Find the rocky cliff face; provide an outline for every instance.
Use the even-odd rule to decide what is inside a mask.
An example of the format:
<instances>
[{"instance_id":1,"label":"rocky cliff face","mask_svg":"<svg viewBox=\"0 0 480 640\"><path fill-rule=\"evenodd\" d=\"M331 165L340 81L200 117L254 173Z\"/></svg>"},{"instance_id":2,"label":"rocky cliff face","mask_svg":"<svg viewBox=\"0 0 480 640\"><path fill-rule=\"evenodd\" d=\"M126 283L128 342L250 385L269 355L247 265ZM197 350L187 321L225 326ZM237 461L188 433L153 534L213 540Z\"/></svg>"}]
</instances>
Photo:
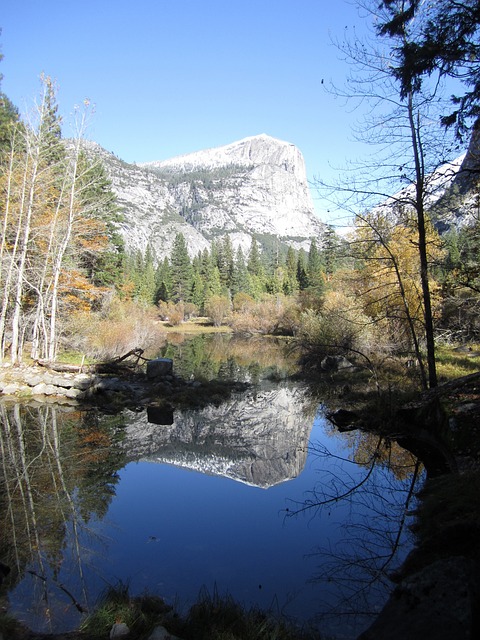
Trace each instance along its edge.
<instances>
[{"instance_id":1,"label":"rocky cliff face","mask_svg":"<svg viewBox=\"0 0 480 640\"><path fill-rule=\"evenodd\" d=\"M176 233L183 232L192 255L210 246L211 240L228 234L235 248L239 246L246 252L250 247L252 235L264 246L274 246L277 242L308 250L312 237L321 245L326 226L316 217L308 187L303 157L295 145L261 134L225 146L198 152L163 161L134 165L123 162L97 145L90 144L92 151L100 156L104 163L125 218L122 229L128 248L144 250L149 243L157 258L161 259L170 252Z\"/></svg>"},{"instance_id":2,"label":"rocky cliff face","mask_svg":"<svg viewBox=\"0 0 480 640\"><path fill-rule=\"evenodd\" d=\"M298 476L305 464L310 433L314 418L309 414L308 401L301 389L287 386L266 386L261 390L236 396L218 407L209 406L201 410L175 411L172 425L161 425L149 423L146 414L131 414L123 443L128 460L147 460L175 465L205 473L224 476L239 481L265 488Z\"/></svg>"},{"instance_id":3,"label":"rocky cliff face","mask_svg":"<svg viewBox=\"0 0 480 640\"><path fill-rule=\"evenodd\" d=\"M452 163L450 173L446 175L445 188L433 205L431 213L433 221L440 233L447 231L452 228L459 229L473 224L478 220L479 214L480 146L480 126L478 123L473 131L467 152Z\"/></svg>"},{"instance_id":4,"label":"rocky cliff face","mask_svg":"<svg viewBox=\"0 0 480 640\"><path fill-rule=\"evenodd\" d=\"M467 152L453 160L439 167L425 179L426 191L424 203L431 219L440 234L444 233L452 229L458 230L471 225L478 221L480 206L479 194L480 172L480 124L475 127ZM410 184L373 209L390 217L394 221L398 220L407 211L413 210L413 202L415 198L415 184Z\"/></svg>"}]
</instances>

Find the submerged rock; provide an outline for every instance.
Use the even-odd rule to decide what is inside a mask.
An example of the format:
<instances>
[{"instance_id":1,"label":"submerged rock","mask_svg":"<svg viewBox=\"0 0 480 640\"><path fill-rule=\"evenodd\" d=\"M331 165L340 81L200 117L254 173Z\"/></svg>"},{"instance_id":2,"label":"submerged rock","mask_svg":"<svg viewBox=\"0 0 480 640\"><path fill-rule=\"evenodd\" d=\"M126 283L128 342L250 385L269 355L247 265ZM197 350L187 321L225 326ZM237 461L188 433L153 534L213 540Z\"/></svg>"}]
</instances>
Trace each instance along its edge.
<instances>
[{"instance_id":1,"label":"submerged rock","mask_svg":"<svg viewBox=\"0 0 480 640\"><path fill-rule=\"evenodd\" d=\"M180 640L176 635L171 634L162 626L157 626L153 631L147 640Z\"/></svg>"},{"instance_id":2,"label":"submerged rock","mask_svg":"<svg viewBox=\"0 0 480 640\"><path fill-rule=\"evenodd\" d=\"M345 409L341 408L332 413L327 413L326 417L342 432L347 431L354 430L360 428L361 424L360 416L356 413L352 411Z\"/></svg>"},{"instance_id":3,"label":"submerged rock","mask_svg":"<svg viewBox=\"0 0 480 640\"><path fill-rule=\"evenodd\" d=\"M124 623L115 623L112 627L110 631L110 640L116 640L120 638L126 638L130 634L130 630L128 626Z\"/></svg>"}]
</instances>

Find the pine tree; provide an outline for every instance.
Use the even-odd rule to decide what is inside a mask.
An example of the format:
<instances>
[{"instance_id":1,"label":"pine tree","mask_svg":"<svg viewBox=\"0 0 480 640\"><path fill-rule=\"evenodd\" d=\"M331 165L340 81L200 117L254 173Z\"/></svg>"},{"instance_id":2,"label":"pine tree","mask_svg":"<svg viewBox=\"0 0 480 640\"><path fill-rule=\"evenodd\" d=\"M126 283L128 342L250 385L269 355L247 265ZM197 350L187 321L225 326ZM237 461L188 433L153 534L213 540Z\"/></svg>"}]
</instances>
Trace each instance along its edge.
<instances>
[{"instance_id":1,"label":"pine tree","mask_svg":"<svg viewBox=\"0 0 480 640\"><path fill-rule=\"evenodd\" d=\"M0 157L3 153L8 154L11 148L11 140L15 127L19 119L19 114L18 110L15 106L5 94L0 92Z\"/></svg>"},{"instance_id":2,"label":"pine tree","mask_svg":"<svg viewBox=\"0 0 480 640\"><path fill-rule=\"evenodd\" d=\"M191 286L190 299L192 303L196 306L200 313L203 313L203 308L205 300L205 284L203 278L201 274L201 265L197 264L193 265L192 273Z\"/></svg>"},{"instance_id":3,"label":"pine tree","mask_svg":"<svg viewBox=\"0 0 480 640\"><path fill-rule=\"evenodd\" d=\"M41 153L43 166L51 166L59 163L63 161L66 155L64 146L62 142L61 118L58 114L58 104L56 98L56 88L54 82L50 77L42 75L41 78L44 88L45 93L42 105L42 114L38 134L39 140L41 140Z\"/></svg>"},{"instance_id":4,"label":"pine tree","mask_svg":"<svg viewBox=\"0 0 480 640\"><path fill-rule=\"evenodd\" d=\"M204 282L204 292L203 307L212 296L220 296L222 293L222 285L221 280L220 271L217 266L214 266L211 272L210 278Z\"/></svg>"},{"instance_id":5,"label":"pine tree","mask_svg":"<svg viewBox=\"0 0 480 640\"><path fill-rule=\"evenodd\" d=\"M441 0L425 3L418 0L382 0L378 5L385 10L386 18L378 23L378 34L398 39L397 40L391 65L392 73L400 83L400 96L405 99L411 94L417 94L422 91L425 79L437 73L441 77L449 76L460 81L454 85L456 93L450 98L454 109L442 117L444 126L454 126L457 136L462 140L465 133L470 132L471 122L475 124L480 116L480 68L478 63L480 52L480 2L476 0L464 0L460 3L449 0Z\"/></svg>"},{"instance_id":6,"label":"pine tree","mask_svg":"<svg viewBox=\"0 0 480 640\"><path fill-rule=\"evenodd\" d=\"M306 275L307 275L307 286L319 293L324 289L324 282L321 259L320 256L315 239L312 239L308 255Z\"/></svg>"},{"instance_id":7,"label":"pine tree","mask_svg":"<svg viewBox=\"0 0 480 640\"><path fill-rule=\"evenodd\" d=\"M256 276L260 276L262 271L262 267L258 245L256 238L252 237L251 245L249 251L247 264L248 272L252 275Z\"/></svg>"},{"instance_id":8,"label":"pine tree","mask_svg":"<svg viewBox=\"0 0 480 640\"><path fill-rule=\"evenodd\" d=\"M172 287L172 300L176 302L182 301L186 302L190 301L192 270L191 262L185 239L182 233L178 233L175 238L172 250L171 259Z\"/></svg>"},{"instance_id":9,"label":"pine tree","mask_svg":"<svg viewBox=\"0 0 480 640\"><path fill-rule=\"evenodd\" d=\"M340 240L332 226L328 225L324 237L324 245L321 254L322 265L324 270L327 275L330 275L334 273L338 266L341 256Z\"/></svg>"},{"instance_id":10,"label":"pine tree","mask_svg":"<svg viewBox=\"0 0 480 640\"><path fill-rule=\"evenodd\" d=\"M275 268L267 286L268 292L274 295L277 295L284 292L285 289L286 271L284 267L279 265Z\"/></svg>"},{"instance_id":11,"label":"pine tree","mask_svg":"<svg viewBox=\"0 0 480 640\"><path fill-rule=\"evenodd\" d=\"M226 289L230 289L232 284L233 271L234 267L233 248L229 236L225 236L222 242L217 245L217 265L219 269L222 284Z\"/></svg>"},{"instance_id":12,"label":"pine tree","mask_svg":"<svg viewBox=\"0 0 480 640\"><path fill-rule=\"evenodd\" d=\"M120 287L123 279L123 265L125 250L124 241L118 230L118 224L122 219L110 181L107 176L104 165L99 161L91 162L83 152L80 158L80 200L84 213L82 217L83 225L82 235L84 239L78 246L78 258L80 267L84 269L87 277L91 283L97 286L113 286Z\"/></svg>"},{"instance_id":13,"label":"pine tree","mask_svg":"<svg viewBox=\"0 0 480 640\"><path fill-rule=\"evenodd\" d=\"M285 264L284 291L285 295L294 295L298 291L297 268L297 260L294 249L289 245L287 252Z\"/></svg>"},{"instance_id":14,"label":"pine tree","mask_svg":"<svg viewBox=\"0 0 480 640\"><path fill-rule=\"evenodd\" d=\"M203 270L202 253L200 252L192 259L192 274L190 298L191 302L197 309L201 313L203 313L204 291L204 279L202 275Z\"/></svg>"},{"instance_id":15,"label":"pine tree","mask_svg":"<svg viewBox=\"0 0 480 640\"><path fill-rule=\"evenodd\" d=\"M155 275L155 283L156 287L155 300L156 305L160 301L168 302L170 299L172 283L172 279L169 260L166 256L163 261L158 266Z\"/></svg>"},{"instance_id":16,"label":"pine tree","mask_svg":"<svg viewBox=\"0 0 480 640\"><path fill-rule=\"evenodd\" d=\"M237 248L232 278L231 292L233 296L240 292L247 293L249 290L249 283L248 270L246 264L244 255L241 246Z\"/></svg>"},{"instance_id":17,"label":"pine tree","mask_svg":"<svg viewBox=\"0 0 480 640\"><path fill-rule=\"evenodd\" d=\"M307 260L305 252L302 247L299 251L297 258L297 266L296 275L299 289L302 290L306 289L308 285L307 270Z\"/></svg>"},{"instance_id":18,"label":"pine tree","mask_svg":"<svg viewBox=\"0 0 480 640\"><path fill-rule=\"evenodd\" d=\"M143 263L143 267L141 271L138 275L138 287L136 295L137 299L148 304L154 304L156 292L155 271L153 255L150 245L148 245L142 261Z\"/></svg>"}]
</instances>

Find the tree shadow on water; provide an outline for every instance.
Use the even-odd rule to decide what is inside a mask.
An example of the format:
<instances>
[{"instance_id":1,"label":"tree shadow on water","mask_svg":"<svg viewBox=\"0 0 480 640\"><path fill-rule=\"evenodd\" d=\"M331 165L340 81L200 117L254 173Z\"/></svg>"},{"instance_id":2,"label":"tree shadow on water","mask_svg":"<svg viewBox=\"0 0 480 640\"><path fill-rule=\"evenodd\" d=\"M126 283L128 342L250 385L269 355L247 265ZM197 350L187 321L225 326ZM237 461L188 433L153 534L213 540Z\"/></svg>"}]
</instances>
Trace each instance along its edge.
<instances>
[{"instance_id":1,"label":"tree shadow on water","mask_svg":"<svg viewBox=\"0 0 480 640\"><path fill-rule=\"evenodd\" d=\"M367 433L356 432L347 435L354 440L353 453L348 457L332 453L324 445L316 444L310 448L318 466L319 480L302 502L293 502L286 511L286 517L298 517L302 515L321 519L329 528L334 524L325 544L315 549L311 555L317 562L317 569L310 581L319 584L321 590L316 617L322 629L338 638L354 638L369 625L385 603L394 585L392 575L400 567L413 544L413 535L409 529L412 519L416 493L423 481L425 475L421 463L412 455L387 438Z\"/></svg>"}]
</instances>

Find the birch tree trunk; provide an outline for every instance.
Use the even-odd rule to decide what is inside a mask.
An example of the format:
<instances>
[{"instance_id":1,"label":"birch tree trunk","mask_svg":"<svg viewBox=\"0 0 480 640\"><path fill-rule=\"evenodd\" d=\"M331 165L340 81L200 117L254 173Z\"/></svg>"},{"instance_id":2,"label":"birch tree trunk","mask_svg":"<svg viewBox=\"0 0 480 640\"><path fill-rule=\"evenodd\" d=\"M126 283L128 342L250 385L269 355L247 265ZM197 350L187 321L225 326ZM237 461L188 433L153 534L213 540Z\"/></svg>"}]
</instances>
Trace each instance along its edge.
<instances>
[{"instance_id":1,"label":"birch tree trunk","mask_svg":"<svg viewBox=\"0 0 480 640\"><path fill-rule=\"evenodd\" d=\"M8 173L5 197L5 210L2 228L1 254L0 259L1 273L0 282L3 289L2 302L0 312L0 361L4 360L6 348L6 329L7 317L13 289L14 274L16 270L16 259L22 228L22 221L27 189L28 163L28 157L25 158L21 192L18 198L16 222L11 219L10 210L16 206L11 202L15 199L14 176L16 170L15 161L17 136L13 136L12 141L12 146L9 160ZM8 247L8 229L17 224L11 248Z\"/></svg>"},{"instance_id":2,"label":"birch tree trunk","mask_svg":"<svg viewBox=\"0 0 480 640\"><path fill-rule=\"evenodd\" d=\"M78 196L77 189L79 160L82 147L82 142L86 121L86 115L84 111L76 122L76 134L74 147L72 156L69 163L68 174L68 199L66 215L66 222L63 237L60 241L56 256L54 260L51 287L50 319L47 358L51 361L55 360L58 345L57 324L59 289L59 283L65 256L71 241L75 220L79 212L77 200Z\"/></svg>"},{"instance_id":3,"label":"birch tree trunk","mask_svg":"<svg viewBox=\"0 0 480 640\"><path fill-rule=\"evenodd\" d=\"M28 159L31 159L31 175L26 177L29 183L25 214L18 255L19 260L16 274L17 280L15 289L11 327L12 340L11 343L11 360L12 364L17 364L20 359L21 348L20 341L20 323L22 311L22 304L27 256L29 248L31 225L34 208L36 183L38 175L40 155L40 150L38 144L38 140L31 131L27 136L27 154L25 172L27 174L28 164Z\"/></svg>"}]
</instances>

